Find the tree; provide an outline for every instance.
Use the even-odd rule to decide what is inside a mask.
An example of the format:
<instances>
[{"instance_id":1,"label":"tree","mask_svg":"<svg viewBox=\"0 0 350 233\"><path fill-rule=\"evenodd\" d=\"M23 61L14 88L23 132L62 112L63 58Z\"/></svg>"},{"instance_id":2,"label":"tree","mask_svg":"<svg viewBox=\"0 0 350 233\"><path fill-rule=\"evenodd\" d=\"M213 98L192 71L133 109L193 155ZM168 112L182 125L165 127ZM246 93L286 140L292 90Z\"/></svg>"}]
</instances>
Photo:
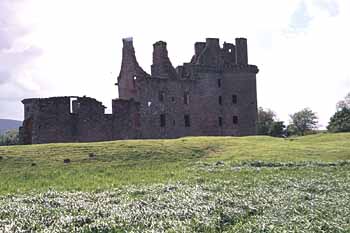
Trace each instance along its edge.
<instances>
[{"instance_id":1,"label":"tree","mask_svg":"<svg viewBox=\"0 0 350 233\"><path fill-rule=\"evenodd\" d=\"M344 100L339 101L337 104L337 106L336 106L338 111L343 109L344 108L350 109L350 93L349 93L345 96Z\"/></svg>"},{"instance_id":2,"label":"tree","mask_svg":"<svg viewBox=\"0 0 350 233\"><path fill-rule=\"evenodd\" d=\"M337 105L337 110L335 114L331 117L329 124L326 128L331 132L350 132L350 92L345 98L344 100L338 102Z\"/></svg>"},{"instance_id":3,"label":"tree","mask_svg":"<svg viewBox=\"0 0 350 233\"><path fill-rule=\"evenodd\" d=\"M285 130L286 126L285 126L283 121L274 121L271 125L269 130L268 135L275 137L283 137L285 134Z\"/></svg>"},{"instance_id":4,"label":"tree","mask_svg":"<svg viewBox=\"0 0 350 233\"><path fill-rule=\"evenodd\" d=\"M316 114L312 110L308 108L305 108L300 111L290 115L291 120L291 124L290 128L294 130L297 135L301 135L301 136L305 135L306 132L309 132L315 129L317 129L318 118Z\"/></svg>"},{"instance_id":5,"label":"tree","mask_svg":"<svg viewBox=\"0 0 350 233\"><path fill-rule=\"evenodd\" d=\"M261 107L260 106L258 110L258 114L257 131L258 135L268 135L276 137L280 137L284 135L284 129L285 127L283 122L276 119L276 115L273 111L269 109L265 110Z\"/></svg>"},{"instance_id":6,"label":"tree","mask_svg":"<svg viewBox=\"0 0 350 233\"><path fill-rule=\"evenodd\" d=\"M19 143L19 138L18 131L16 130L10 130L12 131L7 131L5 134L1 135L0 136L0 146L7 145L15 145Z\"/></svg>"},{"instance_id":7,"label":"tree","mask_svg":"<svg viewBox=\"0 0 350 233\"><path fill-rule=\"evenodd\" d=\"M271 126L271 125L274 121L275 116L276 117L275 113L271 110L269 109L265 110L261 107L259 107L258 112L258 116L257 129L258 135L269 135L269 130Z\"/></svg>"}]
</instances>

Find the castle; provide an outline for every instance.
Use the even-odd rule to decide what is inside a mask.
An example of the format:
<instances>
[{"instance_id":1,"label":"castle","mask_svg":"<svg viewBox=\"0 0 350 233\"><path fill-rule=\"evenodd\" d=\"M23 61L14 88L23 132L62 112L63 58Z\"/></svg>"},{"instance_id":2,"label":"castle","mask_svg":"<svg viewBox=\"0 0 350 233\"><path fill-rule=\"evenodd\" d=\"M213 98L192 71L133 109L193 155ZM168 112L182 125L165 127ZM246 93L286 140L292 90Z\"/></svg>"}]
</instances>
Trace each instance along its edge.
<instances>
[{"instance_id":1,"label":"castle","mask_svg":"<svg viewBox=\"0 0 350 233\"><path fill-rule=\"evenodd\" d=\"M139 65L136 58L132 38L125 38L123 42L122 62L117 84L119 92L119 98L112 100L112 114L105 114L105 108L102 103L92 98L72 96L60 97L24 99L24 118L23 125L20 129L20 141L24 144L51 143L56 142L83 142L125 139L177 138L184 136L239 136L256 134L257 106L256 82L257 66L248 64L247 42L246 38L237 38L234 44L225 42L220 48L219 39L207 37L206 42L196 42L194 48L194 54L190 62L174 68L168 56L166 42L160 41L153 44L153 63L151 67L151 75L145 72Z\"/></svg>"}]
</instances>

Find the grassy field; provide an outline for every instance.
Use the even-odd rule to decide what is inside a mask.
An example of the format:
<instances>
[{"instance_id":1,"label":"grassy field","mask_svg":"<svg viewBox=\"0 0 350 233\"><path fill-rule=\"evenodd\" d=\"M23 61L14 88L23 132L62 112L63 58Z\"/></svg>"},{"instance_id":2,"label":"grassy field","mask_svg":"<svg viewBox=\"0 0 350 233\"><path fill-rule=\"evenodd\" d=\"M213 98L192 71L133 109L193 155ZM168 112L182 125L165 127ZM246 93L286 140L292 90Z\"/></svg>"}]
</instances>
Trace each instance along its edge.
<instances>
[{"instance_id":1,"label":"grassy field","mask_svg":"<svg viewBox=\"0 0 350 233\"><path fill-rule=\"evenodd\" d=\"M181 231L224 232L350 232L350 134L319 134L293 139L283 139L267 137L191 137L172 140L139 140L87 143L55 144L0 147L0 212L0 230L12 232L18 230L70 232L79 231L91 232L160 231L176 232ZM33 216L29 221L22 220L21 216ZM64 163L64 159L70 159L69 163Z\"/></svg>"}]
</instances>

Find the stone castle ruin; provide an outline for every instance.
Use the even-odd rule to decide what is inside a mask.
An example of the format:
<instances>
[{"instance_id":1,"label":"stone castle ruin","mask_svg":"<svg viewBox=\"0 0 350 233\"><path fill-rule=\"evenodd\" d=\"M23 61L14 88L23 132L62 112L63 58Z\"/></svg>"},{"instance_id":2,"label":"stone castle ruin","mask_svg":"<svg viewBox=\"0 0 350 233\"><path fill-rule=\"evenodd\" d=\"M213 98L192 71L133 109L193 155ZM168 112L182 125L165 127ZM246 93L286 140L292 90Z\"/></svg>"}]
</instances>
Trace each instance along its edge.
<instances>
[{"instance_id":1,"label":"stone castle ruin","mask_svg":"<svg viewBox=\"0 0 350 233\"><path fill-rule=\"evenodd\" d=\"M102 141L124 139L139 139L176 138L186 136L240 136L256 134L257 107L256 81L257 66L248 64L247 42L246 38L237 38L234 44L225 42L220 48L219 39L207 37L206 42L197 42L194 47L195 53L190 62L174 68L168 56L166 42L158 41L153 46L153 63L151 67L151 75L145 72L139 65L136 58L132 38L125 38L123 42L122 62L117 84L119 92L119 98L112 100L112 114L105 114L105 106L94 98L73 96L24 99L24 118L23 125L20 129L20 139L23 144L29 144L63 142L79 142Z\"/></svg>"}]
</instances>

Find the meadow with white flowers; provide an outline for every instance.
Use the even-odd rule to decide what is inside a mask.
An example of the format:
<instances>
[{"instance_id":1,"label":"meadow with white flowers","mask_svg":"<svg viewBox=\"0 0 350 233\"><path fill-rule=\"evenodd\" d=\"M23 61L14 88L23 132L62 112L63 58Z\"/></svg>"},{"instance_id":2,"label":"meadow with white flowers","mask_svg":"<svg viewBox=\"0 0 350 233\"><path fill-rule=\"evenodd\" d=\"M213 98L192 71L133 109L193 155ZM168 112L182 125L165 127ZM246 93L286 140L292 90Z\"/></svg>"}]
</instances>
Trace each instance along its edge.
<instances>
[{"instance_id":1,"label":"meadow with white flowers","mask_svg":"<svg viewBox=\"0 0 350 233\"><path fill-rule=\"evenodd\" d=\"M0 147L0 232L350 232L350 134L320 134L288 140L265 137L246 137L242 138L222 137L205 137L170 140L118 141L114 142ZM63 159L69 159L70 163L64 163Z\"/></svg>"}]
</instances>

